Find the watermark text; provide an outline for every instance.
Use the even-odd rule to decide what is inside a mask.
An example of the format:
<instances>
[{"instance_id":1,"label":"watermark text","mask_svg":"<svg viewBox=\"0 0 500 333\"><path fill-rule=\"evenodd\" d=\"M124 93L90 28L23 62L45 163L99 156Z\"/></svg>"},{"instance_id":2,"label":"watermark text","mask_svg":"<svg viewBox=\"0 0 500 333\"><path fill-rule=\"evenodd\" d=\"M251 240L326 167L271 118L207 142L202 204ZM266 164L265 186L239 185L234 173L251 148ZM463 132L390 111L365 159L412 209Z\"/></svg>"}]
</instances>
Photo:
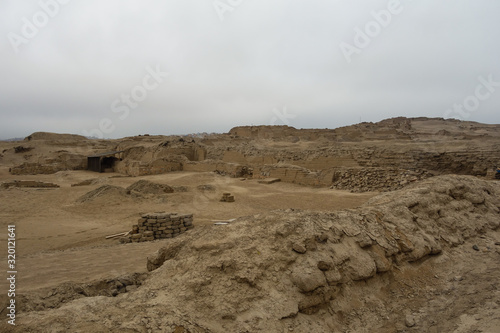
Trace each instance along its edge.
<instances>
[{"instance_id":1,"label":"watermark text","mask_svg":"<svg viewBox=\"0 0 500 333\"><path fill-rule=\"evenodd\" d=\"M72 0L40 0L39 3L40 8L31 18L23 17L20 33L8 32L7 36L15 52L19 54L21 45L28 44L31 40L37 36L41 29L47 26L52 19L58 15L62 6L67 4Z\"/></svg>"},{"instance_id":2,"label":"watermark text","mask_svg":"<svg viewBox=\"0 0 500 333\"><path fill-rule=\"evenodd\" d=\"M168 75L168 73L161 70L159 65L157 65L155 70L149 66L145 67L147 73L142 80L142 84L134 86L129 93L123 93L111 103L110 108L112 113L118 114L118 119L124 121L129 115L131 110L137 108L140 102L144 101L147 97L148 93L158 88L160 85ZM98 127L91 130L83 130L83 135L87 137L96 137L101 139L104 138L104 134L111 134L116 128L116 126L112 119L108 118L103 118L98 122Z\"/></svg>"},{"instance_id":3,"label":"watermark text","mask_svg":"<svg viewBox=\"0 0 500 333\"><path fill-rule=\"evenodd\" d=\"M11 325L15 325L16 315L16 277L17 273L16 266L16 229L15 225L8 225L8 244L7 248L8 252L7 262L8 266L7 275L7 279L9 287L7 297L8 295L9 302L7 308L7 322Z\"/></svg>"},{"instance_id":4,"label":"watermark text","mask_svg":"<svg viewBox=\"0 0 500 333\"><path fill-rule=\"evenodd\" d=\"M217 1L213 1L213 6L220 20L223 21L225 20L225 15L229 13L234 11L236 8L242 4L244 0L215 0Z\"/></svg>"},{"instance_id":5,"label":"watermark text","mask_svg":"<svg viewBox=\"0 0 500 333\"><path fill-rule=\"evenodd\" d=\"M354 35L353 42L349 43L342 41L339 45L341 51L347 63L352 63L352 57L356 54L360 54L362 50L368 47L374 39L380 35L382 31L390 25L394 17L402 13L404 9L404 7L400 0L389 0L387 4L386 9L382 9L378 11L373 10L370 14L373 19L369 21L364 25L363 29L358 26L354 27Z\"/></svg>"},{"instance_id":6,"label":"watermark text","mask_svg":"<svg viewBox=\"0 0 500 333\"><path fill-rule=\"evenodd\" d=\"M456 118L461 120L465 120L469 118L473 112L474 112L479 108L482 101L488 100L500 85L500 82L494 81L492 73L486 78L479 76L478 78L479 84L474 88L474 93L468 96L460 103L455 103L452 107L446 110L444 114L444 118Z\"/></svg>"}]
</instances>

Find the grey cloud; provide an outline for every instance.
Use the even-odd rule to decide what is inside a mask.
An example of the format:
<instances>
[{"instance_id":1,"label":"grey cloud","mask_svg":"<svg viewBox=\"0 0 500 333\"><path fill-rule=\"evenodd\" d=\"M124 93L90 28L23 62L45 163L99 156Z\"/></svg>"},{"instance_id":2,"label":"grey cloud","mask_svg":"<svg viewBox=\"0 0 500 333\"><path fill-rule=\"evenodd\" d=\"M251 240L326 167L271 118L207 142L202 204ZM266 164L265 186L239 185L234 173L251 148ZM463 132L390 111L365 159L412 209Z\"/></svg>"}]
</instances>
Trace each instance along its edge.
<instances>
[{"instance_id":1,"label":"grey cloud","mask_svg":"<svg viewBox=\"0 0 500 333\"><path fill-rule=\"evenodd\" d=\"M105 137L118 137L143 133L165 134L210 131L224 132L237 125L272 123L274 109L285 108L295 116L289 124L296 127L337 127L361 121L377 121L394 115L442 117L447 109L474 93L478 77L492 75L500 82L500 46L497 41L499 2L492 0L477 2L458 0L451 5L445 2L401 0L402 12L392 17L391 23L348 63L339 46L341 42L353 43L355 26L362 28L373 19L371 12L385 9L390 1L337 1L261 0L243 1L220 20L212 1L187 0L155 1L90 1L72 2L61 6L58 14L15 54L7 36L11 32L20 34L24 17L30 19L40 8L38 2L1 2L0 7L0 55L0 128L1 138L25 135L34 130L81 133L97 128L102 118L109 118L116 128ZM158 66L170 75L122 120L112 109L112 103L142 84L148 66ZM500 88L469 114L467 119L499 124Z\"/></svg>"}]
</instances>

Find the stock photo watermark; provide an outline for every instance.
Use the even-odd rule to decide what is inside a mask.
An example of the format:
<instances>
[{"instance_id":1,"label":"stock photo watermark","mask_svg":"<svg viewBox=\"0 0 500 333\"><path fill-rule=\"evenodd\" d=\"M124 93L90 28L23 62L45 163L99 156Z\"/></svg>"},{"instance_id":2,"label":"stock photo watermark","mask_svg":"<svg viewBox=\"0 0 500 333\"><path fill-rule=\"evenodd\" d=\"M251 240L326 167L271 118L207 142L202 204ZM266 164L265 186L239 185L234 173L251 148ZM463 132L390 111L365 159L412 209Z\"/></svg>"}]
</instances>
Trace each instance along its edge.
<instances>
[{"instance_id":1,"label":"stock photo watermark","mask_svg":"<svg viewBox=\"0 0 500 333\"><path fill-rule=\"evenodd\" d=\"M17 277L16 260L16 225L8 225L7 230L8 231L7 236L7 254L8 252L7 261L8 268L7 272L8 290L7 294L8 298L7 315L8 320L6 321L11 325L15 325L16 315L16 281Z\"/></svg>"},{"instance_id":2,"label":"stock photo watermark","mask_svg":"<svg viewBox=\"0 0 500 333\"><path fill-rule=\"evenodd\" d=\"M354 26L354 35L352 43L348 43L343 41L339 44L340 49L347 63L351 63L353 55L360 54L362 50L368 47L374 39L380 35L384 29L390 25L394 17L401 14L404 10L404 6L400 0L389 0L387 4L386 9L382 9L378 11L373 10L370 14L373 19L369 21L364 25L363 29L358 26Z\"/></svg>"},{"instance_id":3,"label":"stock photo watermark","mask_svg":"<svg viewBox=\"0 0 500 333\"><path fill-rule=\"evenodd\" d=\"M274 113L274 116L271 118L270 125L277 125L279 120L282 124L289 126L287 125L290 125L290 119L294 119L297 115L289 113L288 114L287 108L288 107L284 106L281 111L277 108L274 108L272 112Z\"/></svg>"},{"instance_id":4,"label":"stock photo watermark","mask_svg":"<svg viewBox=\"0 0 500 333\"><path fill-rule=\"evenodd\" d=\"M456 118L461 120L465 120L469 118L473 112L475 112L480 106L481 102L485 101L491 97L496 90L496 88L500 87L500 81L494 81L492 73L486 78L479 76L478 78L479 84L475 88L474 93L468 96L460 103L456 103L450 108L445 111L443 118Z\"/></svg>"},{"instance_id":5,"label":"stock photo watermark","mask_svg":"<svg viewBox=\"0 0 500 333\"><path fill-rule=\"evenodd\" d=\"M111 112L119 115L118 119L123 121L129 117L130 111L137 108L141 102L147 98L149 92L153 91L160 86L168 75L168 72L164 72L160 69L160 65L157 65L155 69L154 69L149 66L145 67L148 74L144 76L141 85L137 85L132 88L129 93L124 93L118 98L113 101L110 106ZM91 130L83 130L82 132L85 137L96 137L101 139L104 138L104 134L111 134L116 128L116 126L112 119L108 118L102 118L99 122L98 127Z\"/></svg>"},{"instance_id":6,"label":"stock photo watermark","mask_svg":"<svg viewBox=\"0 0 500 333\"><path fill-rule=\"evenodd\" d=\"M215 0L217 1L213 1L213 6L220 20L223 21L225 20L225 15L232 12L244 2L244 0Z\"/></svg>"},{"instance_id":7,"label":"stock photo watermark","mask_svg":"<svg viewBox=\"0 0 500 333\"><path fill-rule=\"evenodd\" d=\"M21 33L9 32L7 36L10 42L12 47L16 53L19 53L21 45L26 45L39 34L40 30L48 25L51 19L55 18L59 14L61 7L69 3L72 0L40 0L38 4L40 8L30 19L26 17L22 17L22 26L20 32Z\"/></svg>"}]
</instances>

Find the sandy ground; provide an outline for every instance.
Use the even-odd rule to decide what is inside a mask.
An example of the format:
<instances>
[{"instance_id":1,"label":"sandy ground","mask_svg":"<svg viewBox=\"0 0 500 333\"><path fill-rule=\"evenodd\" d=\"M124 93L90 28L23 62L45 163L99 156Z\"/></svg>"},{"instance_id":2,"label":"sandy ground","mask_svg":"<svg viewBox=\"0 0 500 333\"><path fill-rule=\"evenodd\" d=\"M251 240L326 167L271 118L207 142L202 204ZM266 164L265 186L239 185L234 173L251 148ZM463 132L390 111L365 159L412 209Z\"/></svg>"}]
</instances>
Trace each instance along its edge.
<instances>
[{"instance_id":1,"label":"sandy ground","mask_svg":"<svg viewBox=\"0 0 500 333\"><path fill-rule=\"evenodd\" d=\"M17 231L17 258L19 283L18 288L20 292L57 285L66 281L81 282L129 273L146 271L146 257L164 245L168 240L134 244L134 251L127 250L115 240L105 240L106 235L128 231L143 212L160 211L184 213L195 213L195 227L214 228L212 220L222 220L262 213L270 210L291 208L329 211L357 207L377 193L356 194L323 188L311 188L287 183L261 184L254 180L243 180L226 177L211 173L200 173L178 172L161 175L138 177L123 177L118 174L100 174L88 171L64 171L53 175L11 176L5 168L0 171L0 181L11 180L34 180L56 183L61 188L51 189L25 188L0 189L0 201L2 205L0 220L2 243L7 237L7 224L15 224ZM83 203L77 203L78 198L104 184L126 187L141 179L173 186L184 186L188 191L156 196L151 195L144 198L132 198L119 196L103 197ZM70 187L73 183L92 178L100 178L99 184L86 186ZM223 192L230 192L237 198L235 203L218 202ZM202 192L195 187L206 184L215 186L215 192ZM4 266L6 257L3 253L0 258Z\"/></svg>"},{"instance_id":2,"label":"sandy ground","mask_svg":"<svg viewBox=\"0 0 500 333\"><path fill-rule=\"evenodd\" d=\"M218 269L219 251L225 251L229 259L243 255L246 245L245 240L255 232L253 224L246 234L239 223L215 227L214 221L247 216L241 220L264 223L270 214L285 216L280 225L307 224L316 213L327 212L325 220L330 220L330 212L359 207L379 193L353 193L325 188L314 188L287 183L261 184L256 180L225 177L212 173L175 172L156 176L130 177L112 173L100 174L88 171L63 171L50 175L11 176L8 168L26 162L45 163L65 152L85 155L132 146L156 148L167 137L142 137L131 140L65 141L49 133L47 141L0 142L0 182L11 180L32 180L56 183L60 188L0 188L0 250L0 270L7 271L7 225L16 225L17 292L21 295L32 296L63 307L52 310L20 313L20 321L25 319L30 331L75 331L69 328L80 327L82 332L103 332L95 320L105 313L109 326L118 332L130 324L130 331L159 331L155 325L169 332L182 333L178 326L186 325L192 310L220 296L222 301L213 310L201 309L198 313L206 312L200 323L213 320L217 332L236 331L225 328L227 318L213 316L218 310L221 315L228 302L238 302L244 288L236 288L234 294L224 294L232 282L233 273ZM480 226L489 218L492 225L499 219L500 203L484 205L479 199L486 191L474 185L475 193L455 193L446 214L442 217L443 203L427 201L427 191L402 215L388 222L387 230L415 222L405 233L409 237L428 233L421 219L440 220L439 227L455 227L459 233L467 229L464 242L445 247L443 253L410 262L394 262L394 269L365 280L345 282L337 299L311 317L302 312L281 318L285 331L308 332L311 325L324 322L334 328L343 327L342 332L407 332L500 333L500 230L496 228ZM322 157L322 149L343 147L348 151L377 151L383 163L395 153L404 153L414 149L432 153L461 152L454 164L469 168L468 153L481 152L477 165L496 161L500 131L500 126L441 120L413 119L409 128L378 124L362 124L338 130L334 138L325 137L315 140L318 131L303 133L291 131L284 142L279 140L282 129L276 129L276 136L256 139L247 147L248 138L223 136L205 143L217 157L228 149L272 156L290 157L295 154L298 161L308 161L315 156ZM208 250L191 255L176 254L184 260L173 261L149 274L149 284L116 297L86 297L67 304L65 300L58 305L51 289L67 282L88 283L147 271L146 258L162 248L169 248L186 239L190 240L188 253L197 247ZM105 236L130 230L142 213L161 211L194 214L195 229L175 239L142 243L120 244L117 239L106 240ZM140 180L186 188L171 194L139 195L114 192L81 203L78 199L105 184L125 188ZM261 271L270 277L262 287L280 285L288 275L279 268ZM269 294L262 293L263 303L255 303L256 290L249 289L247 306L258 307L270 304L266 297L275 296L271 287ZM291 245L269 240L267 257L274 265L283 259L275 255L275 247ZM188 287L195 293L192 299L184 299L186 286L176 280L178 274L191 274ZM197 274L215 275L226 282L206 285ZM263 246L262 235L273 236L266 225L255 236L259 247ZM233 203L218 202L223 192L231 192L237 200ZM207 246L228 227L235 229L212 247ZM6 300L7 281L3 277L0 281L0 301ZM36 149L19 155L11 148L21 145ZM89 179L97 179L93 185L74 187L70 185ZM208 298L199 297L195 287L209 288ZM403 212L405 205L388 208L385 214ZM224 247L231 237L240 234L242 241ZM397 202L400 198L382 195L377 201ZM293 210L267 213L273 209L309 210L305 215ZM198 185L213 185L214 191L199 191ZM286 297L297 288L282 285ZM260 260L258 255L237 263L249 263ZM339 255L338 244L332 241L333 255ZM286 248L284 258L299 255ZM308 250L307 255L314 259L320 251ZM173 306L171 313L152 313ZM156 287L161 297L149 299ZM421 240L415 243L417 249L426 249ZM176 286L176 293L169 293L169 283ZM351 255L356 248L346 246L346 253ZM445 233L436 233L433 237L450 237ZM177 310L185 305L187 316ZM198 235L207 237L198 245ZM240 274L251 274L242 267ZM454 243L443 238L440 243ZM359 260L359 270L366 266ZM287 140L294 136L301 141ZM443 189L451 182L441 183ZM459 219L464 224L456 227ZM304 236L298 231L297 239Z\"/></svg>"},{"instance_id":3,"label":"sandy ground","mask_svg":"<svg viewBox=\"0 0 500 333\"><path fill-rule=\"evenodd\" d=\"M304 211L287 209L247 216L225 226L214 226L209 220L177 238L160 242L121 244L96 240L80 246L63 250L40 251L21 256L19 269L23 293L30 297L25 303L36 308L20 313L18 327L6 327L6 332L192 332L357 332L408 333L413 332L498 333L500 325L500 260L499 202L500 182L483 180L468 176L443 176L417 183L404 190L382 194L370 200L361 208L338 211ZM104 278L116 279L131 272L145 272L145 258L156 267L139 287L112 297L83 297L68 281L87 283ZM250 193L258 192L262 184L230 179L221 181L237 189L239 182L245 183ZM296 193L316 195L326 190L297 187ZM267 189L278 195L281 183ZM175 178L186 183L181 174L171 174ZM198 173L189 179L214 175ZM99 287L110 288L108 279ZM92 202L89 207L98 207L98 202ZM330 206L326 199L317 201ZM151 256L160 246L164 249ZM108 195L107 201L118 199Z\"/></svg>"}]
</instances>

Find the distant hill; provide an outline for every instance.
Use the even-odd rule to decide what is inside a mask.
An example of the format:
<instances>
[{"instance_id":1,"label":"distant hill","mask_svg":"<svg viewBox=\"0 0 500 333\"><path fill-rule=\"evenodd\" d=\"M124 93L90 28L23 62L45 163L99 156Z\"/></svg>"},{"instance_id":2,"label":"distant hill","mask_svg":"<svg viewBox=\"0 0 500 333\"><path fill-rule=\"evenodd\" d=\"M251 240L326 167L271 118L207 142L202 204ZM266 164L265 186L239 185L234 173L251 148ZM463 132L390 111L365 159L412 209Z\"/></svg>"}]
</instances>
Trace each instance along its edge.
<instances>
[{"instance_id":1,"label":"distant hill","mask_svg":"<svg viewBox=\"0 0 500 333\"><path fill-rule=\"evenodd\" d=\"M35 140L87 140L87 138L83 136L79 135L71 134L64 134L45 132L36 132L23 139L28 141Z\"/></svg>"},{"instance_id":2,"label":"distant hill","mask_svg":"<svg viewBox=\"0 0 500 333\"><path fill-rule=\"evenodd\" d=\"M22 141L25 139L23 138L10 138L8 139L4 139L0 140L1 141L11 142L16 141Z\"/></svg>"}]
</instances>

